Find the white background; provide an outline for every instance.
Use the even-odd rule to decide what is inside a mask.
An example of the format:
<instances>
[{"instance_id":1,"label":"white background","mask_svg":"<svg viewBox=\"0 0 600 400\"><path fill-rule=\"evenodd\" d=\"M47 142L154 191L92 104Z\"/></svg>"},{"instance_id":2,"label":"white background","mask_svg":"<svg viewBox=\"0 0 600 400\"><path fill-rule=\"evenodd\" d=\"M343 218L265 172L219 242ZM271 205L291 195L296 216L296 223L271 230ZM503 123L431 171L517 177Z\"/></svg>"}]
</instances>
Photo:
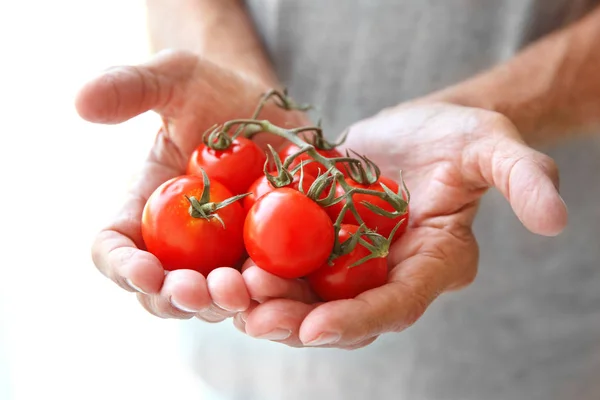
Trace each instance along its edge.
<instances>
[{"instance_id":1,"label":"white background","mask_svg":"<svg viewBox=\"0 0 600 400\"><path fill-rule=\"evenodd\" d=\"M92 125L80 119L72 106L75 93L84 81L111 65L142 62L148 57L144 2L140 0L66 1L0 1L0 355L0 399L20 400L43 399L177 399L200 398L190 377L180 363L175 341L177 322L160 320L147 314L137 303L133 295L120 290L97 271L90 260L90 245L96 232L118 208L129 180L145 155L158 127L157 115L147 114L117 126Z\"/></svg>"}]
</instances>

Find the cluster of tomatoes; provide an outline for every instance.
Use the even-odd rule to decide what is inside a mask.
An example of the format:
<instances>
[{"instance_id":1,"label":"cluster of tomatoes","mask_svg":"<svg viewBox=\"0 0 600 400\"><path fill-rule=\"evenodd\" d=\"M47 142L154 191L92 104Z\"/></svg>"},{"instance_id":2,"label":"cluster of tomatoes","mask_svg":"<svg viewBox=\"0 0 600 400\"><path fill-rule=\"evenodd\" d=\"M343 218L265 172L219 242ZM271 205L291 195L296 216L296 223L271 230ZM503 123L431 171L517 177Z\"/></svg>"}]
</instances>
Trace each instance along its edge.
<instances>
[{"instance_id":1,"label":"cluster of tomatoes","mask_svg":"<svg viewBox=\"0 0 600 400\"><path fill-rule=\"evenodd\" d=\"M396 181L373 173L365 174L363 158L344 163L345 157L333 146L321 149L312 143L311 151L302 152L297 140L269 156L251 140L243 136L237 136L229 139L225 148L215 149L206 140L191 154L185 175L173 178L159 186L149 198L143 211L142 232L146 249L158 258L166 270L193 269L207 276L214 268L239 266L249 256L263 270L283 278L307 280L315 292L325 301L354 297L360 293L387 283L387 250L392 242L398 239L406 229L408 218L408 202L399 205L386 198L387 194L398 194L406 201L407 193ZM314 159L315 152L333 162L334 168L322 164ZM346 205L350 198L353 208ZM348 196L348 189L355 190Z\"/></svg>"}]
</instances>

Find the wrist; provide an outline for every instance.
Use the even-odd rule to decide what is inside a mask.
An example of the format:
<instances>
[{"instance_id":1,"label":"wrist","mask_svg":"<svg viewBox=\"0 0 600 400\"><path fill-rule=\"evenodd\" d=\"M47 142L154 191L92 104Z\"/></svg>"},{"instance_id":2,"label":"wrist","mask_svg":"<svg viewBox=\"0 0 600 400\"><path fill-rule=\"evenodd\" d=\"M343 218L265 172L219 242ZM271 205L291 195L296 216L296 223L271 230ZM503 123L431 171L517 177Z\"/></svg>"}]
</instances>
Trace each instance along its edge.
<instances>
[{"instance_id":1,"label":"wrist","mask_svg":"<svg viewBox=\"0 0 600 400\"><path fill-rule=\"evenodd\" d=\"M241 0L146 0L147 7L149 36L151 47L154 52L164 49L184 50L192 52L205 59L224 68L235 72L249 80L265 88L278 87L279 83L254 29L253 24Z\"/></svg>"}]
</instances>

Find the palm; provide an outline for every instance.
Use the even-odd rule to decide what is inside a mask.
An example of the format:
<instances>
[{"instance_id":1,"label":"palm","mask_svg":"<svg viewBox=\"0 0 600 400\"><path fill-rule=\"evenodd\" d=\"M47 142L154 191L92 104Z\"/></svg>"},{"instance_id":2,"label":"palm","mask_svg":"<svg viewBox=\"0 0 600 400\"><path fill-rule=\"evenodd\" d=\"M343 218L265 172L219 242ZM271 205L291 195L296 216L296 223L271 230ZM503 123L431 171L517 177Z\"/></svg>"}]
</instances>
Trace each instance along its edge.
<instances>
[{"instance_id":1,"label":"palm","mask_svg":"<svg viewBox=\"0 0 600 400\"><path fill-rule=\"evenodd\" d=\"M510 202L517 215L531 231L542 234L557 234L566 222L566 211L552 182L557 178L552 160L524 145L512 124L498 114L445 104L407 104L384 112L352 126L344 146L367 156L377 163L386 177L399 178L400 168L411 193L411 213L409 228L406 233L391 249L389 258L391 270L387 284L359 295L356 299L318 304L304 282L279 282L279 289L269 292L263 282L270 282L273 287L275 278L267 276L254 266L243 272L249 288L256 298L272 298L255 307L238 327L253 336L259 336L273 329L273 325L284 325L292 334L283 342L289 345L333 346L347 348L361 347L370 343L381 333L402 330L416 321L439 294L468 284L475 276L478 258L478 248L471 230L479 199L489 187L497 187ZM337 339L333 342L324 340L325 332L334 332ZM281 300L272 297L286 297Z\"/></svg>"},{"instance_id":2,"label":"palm","mask_svg":"<svg viewBox=\"0 0 600 400\"><path fill-rule=\"evenodd\" d=\"M407 105L361 122L353 126L344 145L373 159L380 167L384 175L398 179L400 168L411 194L411 211L410 228L404 238L392 247L390 257L393 266L410 257L430 257L438 259L445 264L462 265L459 282L455 282L453 286L459 286L472 280L475 274L479 249L471 231L471 225L476 213L478 201L488 187L485 181L465 184L465 170L464 150L469 140L486 135L486 113L479 110L470 110L446 104L432 105ZM375 134L379 135L377 141L370 140ZM454 127L465 127L457 131Z\"/></svg>"}]
</instances>

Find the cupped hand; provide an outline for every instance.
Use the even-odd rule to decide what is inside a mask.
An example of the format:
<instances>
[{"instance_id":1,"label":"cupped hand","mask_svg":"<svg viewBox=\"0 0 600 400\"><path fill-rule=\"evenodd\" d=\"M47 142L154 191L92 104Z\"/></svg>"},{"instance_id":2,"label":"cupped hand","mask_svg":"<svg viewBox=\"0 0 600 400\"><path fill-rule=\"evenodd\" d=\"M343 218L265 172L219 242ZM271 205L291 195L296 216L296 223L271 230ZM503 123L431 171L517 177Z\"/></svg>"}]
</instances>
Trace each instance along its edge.
<instances>
[{"instance_id":1,"label":"cupped hand","mask_svg":"<svg viewBox=\"0 0 600 400\"><path fill-rule=\"evenodd\" d=\"M201 141L202 133L214 124L251 116L262 94L269 88L264 85L246 80L190 53L168 51L159 54L145 64L112 68L83 86L76 99L76 109L82 118L94 123L117 124L150 110L160 113L165 125L158 133L154 144L118 216L99 232L92 249L92 258L98 269L125 290L136 292L140 303L152 314L165 318L190 318L195 316L210 322L218 322L250 306L250 297L240 273L236 268L218 268L205 277L193 270L178 270L166 272L157 258L145 251L141 233L141 215L147 198L162 183L185 172L188 158ZM300 125L304 116L296 112L285 111L272 105L267 105L260 116L284 126L293 127ZM263 142L273 138L257 135L257 140Z\"/></svg>"},{"instance_id":2,"label":"cupped hand","mask_svg":"<svg viewBox=\"0 0 600 400\"><path fill-rule=\"evenodd\" d=\"M351 349L366 346L383 333L402 331L416 322L435 298L444 292L461 288L472 282L476 275L478 260L478 245L471 229L480 199L489 188L495 188L502 193L526 228L536 234L551 236L559 234L567 222L567 209L558 192L558 170L552 159L526 145L512 123L502 115L488 111L442 103L415 103L388 109L351 127L344 146L369 157L381 167L382 173L389 177L398 178L400 169L411 193L411 215L408 231L390 248L389 261L391 271L386 285L363 293L353 299L320 303L305 281L280 279L263 271L248 261L244 267L243 277L253 301L251 307L233 319L237 327L251 336L278 341L291 346L319 346Z\"/></svg>"}]
</instances>

